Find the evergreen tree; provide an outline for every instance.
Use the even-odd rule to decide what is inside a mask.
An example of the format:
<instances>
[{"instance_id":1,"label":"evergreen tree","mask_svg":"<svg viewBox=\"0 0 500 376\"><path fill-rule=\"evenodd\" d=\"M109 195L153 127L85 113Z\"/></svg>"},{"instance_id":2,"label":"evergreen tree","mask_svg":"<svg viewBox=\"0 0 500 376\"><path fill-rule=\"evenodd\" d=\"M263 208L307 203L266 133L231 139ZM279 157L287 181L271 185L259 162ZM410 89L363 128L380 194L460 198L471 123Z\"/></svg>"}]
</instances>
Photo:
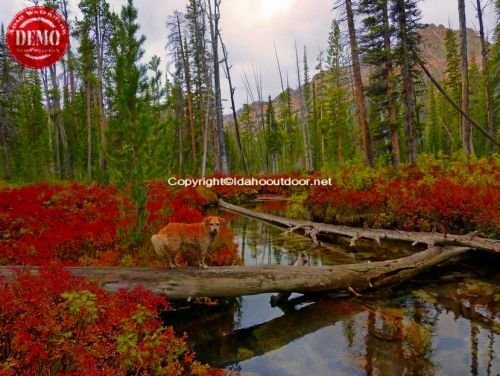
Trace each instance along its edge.
<instances>
[{"instance_id":1,"label":"evergreen tree","mask_svg":"<svg viewBox=\"0 0 500 376\"><path fill-rule=\"evenodd\" d=\"M272 169L272 173L278 173L278 154L281 149L282 143L281 133L277 122L275 117L275 113L272 100L269 95L266 111L266 144L268 153L271 155Z\"/></svg>"},{"instance_id":2,"label":"evergreen tree","mask_svg":"<svg viewBox=\"0 0 500 376\"><path fill-rule=\"evenodd\" d=\"M461 103L461 85L460 62L460 57L458 51L458 46L456 38L456 34L452 29L447 29L445 36L446 62L445 77L444 86L447 92L456 103ZM453 151L460 147L460 114L446 101L444 110L446 113L448 127L452 133L455 144L451 145L451 150Z\"/></svg>"},{"instance_id":3,"label":"evergreen tree","mask_svg":"<svg viewBox=\"0 0 500 376\"><path fill-rule=\"evenodd\" d=\"M356 30L354 20L354 13L352 5L352 0L345 0L344 3L345 6L351 52L352 65L354 82L354 91L359 122L359 126L361 131L363 155L367 164L371 167L375 166L374 154L368 121L363 84L361 74L361 68Z\"/></svg>"},{"instance_id":4,"label":"evergreen tree","mask_svg":"<svg viewBox=\"0 0 500 376\"><path fill-rule=\"evenodd\" d=\"M15 108L14 103L18 84L18 80L15 73L15 65L8 52L5 40L4 24L1 24L0 29L0 143L3 173L4 178L8 180L12 177L11 154L12 152L9 141L13 135L15 123Z\"/></svg>"},{"instance_id":5,"label":"evergreen tree","mask_svg":"<svg viewBox=\"0 0 500 376\"><path fill-rule=\"evenodd\" d=\"M350 98L347 87L347 71L344 67L346 59L339 23L334 19L332 22L328 40L328 69L325 73L324 80L326 84L325 97L325 115L320 123L321 141L320 149L323 156L324 164L331 168L341 165L352 155L354 130L352 128L352 119L350 115Z\"/></svg>"},{"instance_id":6,"label":"evergreen tree","mask_svg":"<svg viewBox=\"0 0 500 376\"><path fill-rule=\"evenodd\" d=\"M49 178L51 157L49 147L49 127L47 115L43 103L42 90L40 77L37 71L33 70L25 70L22 75L22 79L19 90L19 96L14 104L16 109L16 124L15 133L16 139L14 176L21 181L35 181Z\"/></svg>"},{"instance_id":7,"label":"evergreen tree","mask_svg":"<svg viewBox=\"0 0 500 376\"><path fill-rule=\"evenodd\" d=\"M397 63L400 68L400 74L402 98L405 114L404 118L405 120L406 136L408 148L408 159L412 164L416 164L417 150L417 138L419 138L417 126L417 114L415 92L416 83L418 76L416 65L419 58L419 44L420 38L418 32L421 28L420 19L421 15L417 5L418 0L391 0L391 12L395 25L395 35L397 39L397 43L395 47L395 58Z\"/></svg>"},{"instance_id":8,"label":"evergreen tree","mask_svg":"<svg viewBox=\"0 0 500 376\"><path fill-rule=\"evenodd\" d=\"M399 127L397 120L397 106L393 64L394 54L391 44L395 29L389 22L388 7L388 0L362 0L359 4L359 10L364 16L363 22L364 30L361 36L360 50L364 62L371 65L375 68L371 74L369 83L367 87L367 95L371 98L373 105L371 111L372 115L372 129L375 136L374 140L379 153L391 155L392 164L397 167L400 162Z\"/></svg>"},{"instance_id":9,"label":"evergreen tree","mask_svg":"<svg viewBox=\"0 0 500 376\"><path fill-rule=\"evenodd\" d=\"M491 48L492 50L492 67L489 72L491 85L492 85L493 101L493 118L494 116L493 124L495 124L494 131L494 135L498 141L500 137L499 131L500 127L497 125L500 124L500 0L496 0L495 5L496 14L497 18L497 24L495 29L494 36L495 40Z\"/></svg>"},{"instance_id":10,"label":"evergreen tree","mask_svg":"<svg viewBox=\"0 0 500 376\"><path fill-rule=\"evenodd\" d=\"M139 62L145 53L142 47L145 40L144 36L138 36L137 11L133 4L133 0L128 0L127 5L122 7L120 18L115 17L115 33L111 41L111 47L114 63L110 76L110 106L111 114L108 137L111 147L108 151L112 182L119 186L123 186L129 183L131 197L135 205L138 221L135 234L131 234L139 239L147 214L145 210L147 195L145 184L146 144L151 120L149 104L149 98L147 98L147 67Z\"/></svg>"},{"instance_id":11,"label":"evergreen tree","mask_svg":"<svg viewBox=\"0 0 500 376\"><path fill-rule=\"evenodd\" d=\"M429 85L428 90L427 97L428 101L427 105L428 111L424 129L424 151L431 154L435 157L438 157L440 150L441 152L442 139L441 135L442 135L440 124L442 120L439 116L439 111L437 103L435 89L433 85Z\"/></svg>"}]
</instances>

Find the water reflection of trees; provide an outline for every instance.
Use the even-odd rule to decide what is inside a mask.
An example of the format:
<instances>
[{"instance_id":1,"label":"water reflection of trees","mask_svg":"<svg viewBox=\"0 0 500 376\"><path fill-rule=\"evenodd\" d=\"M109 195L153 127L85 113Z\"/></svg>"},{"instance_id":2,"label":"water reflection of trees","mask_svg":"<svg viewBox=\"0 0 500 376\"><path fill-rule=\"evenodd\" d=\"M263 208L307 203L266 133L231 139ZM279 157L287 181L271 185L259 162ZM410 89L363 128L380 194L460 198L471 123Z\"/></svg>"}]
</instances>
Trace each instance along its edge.
<instances>
[{"instance_id":1,"label":"water reflection of trees","mask_svg":"<svg viewBox=\"0 0 500 376\"><path fill-rule=\"evenodd\" d=\"M265 264L292 265L300 252L307 252L310 266L315 266L353 262L355 259L352 253L339 246L329 245L317 247L312 244L311 240L295 233L285 235L284 230L265 223L244 217L240 217L232 221L231 226L233 230L238 236L238 240L240 247L240 255L246 265Z\"/></svg>"},{"instance_id":2,"label":"water reflection of trees","mask_svg":"<svg viewBox=\"0 0 500 376\"><path fill-rule=\"evenodd\" d=\"M419 292L414 297L408 289L401 297L367 299L357 301L350 298L318 298L307 303L306 298L297 298L281 306L283 315L263 323L237 330L242 316L241 307L243 298L223 300L216 306L209 307L202 305L192 309L182 310L165 318L167 323L174 323L177 330L188 334L191 344L201 360L220 367L230 367L234 375L238 374L239 363L277 350L307 335L341 323L348 358L340 360L368 375L399 375L403 374L424 375L439 374L441 365L435 362L436 345L434 339L440 320L451 311L455 316L469 320L469 338L465 340L468 345L455 350L461 352L466 359L470 353L470 374L494 375L495 343L498 333L491 321L489 325L464 311L461 307L465 305L475 312L479 310L472 299L460 306L447 296L453 296L448 289L436 290L430 298ZM492 320L498 315L493 296L490 300L491 306L481 304L480 311ZM332 356L339 356L333 349ZM460 289L462 298L466 295ZM323 346L319 342L314 346ZM480 349L484 349L480 358Z\"/></svg>"},{"instance_id":3,"label":"water reflection of trees","mask_svg":"<svg viewBox=\"0 0 500 376\"><path fill-rule=\"evenodd\" d=\"M420 277L418 282L378 292L376 296L367 296L358 301L351 298L317 298L306 305L304 300L296 299L281 306L283 315L263 323L240 329L245 313L242 309L244 298L225 300L213 307L198 306L194 309L187 309L166 319L167 324L174 323L177 330L188 334L192 345L201 360L217 366L229 368L232 375L238 375L244 362L280 349L311 334L340 325L344 349L331 349L331 356L367 375L423 375L446 374L446 370L459 366L459 374L483 375L496 375L499 371L496 363L500 330L499 314L500 310L500 278L494 268L495 262L491 263L493 271L489 274L485 267L488 263L481 262L481 273L476 274L475 265L468 260L471 270L459 270L455 276L445 267ZM274 228L261 222L241 217L231 222L234 231L238 234L242 256L247 264L261 263L292 264L295 258L294 253L310 248L310 241L299 236L281 237L282 230ZM467 328L458 334L443 334L443 322L458 328L457 320L466 320ZM450 365L443 361L443 354L448 351L467 361L468 365ZM312 264L324 264L326 252L312 250L309 255ZM446 341L452 339L461 346L456 348L446 347ZM316 342L315 347L327 348L331 344ZM319 354L317 359L304 359L308 362L322 363ZM325 370L326 375L332 370Z\"/></svg>"}]
</instances>

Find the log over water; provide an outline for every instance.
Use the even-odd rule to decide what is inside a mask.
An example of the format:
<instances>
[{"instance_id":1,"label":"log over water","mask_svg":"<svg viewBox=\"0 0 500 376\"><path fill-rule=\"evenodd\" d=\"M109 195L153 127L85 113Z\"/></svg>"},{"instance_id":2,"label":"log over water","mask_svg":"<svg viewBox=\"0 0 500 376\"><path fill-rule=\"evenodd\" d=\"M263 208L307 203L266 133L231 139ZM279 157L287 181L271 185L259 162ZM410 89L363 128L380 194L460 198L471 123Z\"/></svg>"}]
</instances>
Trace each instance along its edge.
<instances>
[{"instance_id":1,"label":"log over water","mask_svg":"<svg viewBox=\"0 0 500 376\"><path fill-rule=\"evenodd\" d=\"M500 253L500 240L478 237L476 233L472 233L467 235L458 235L433 232L410 232L395 230L362 228L334 225L315 222L304 220L300 220L285 218L271 214L263 213L233 205L219 199L218 203L221 208L272 223L287 227L289 232L302 230L314 240L320 234L331 234L351 237L351 246L354 246L356 241L362 238L375 240L379 245L382 240L394 240L410 242L414 245L419 244L425 244L430 247L435 245L448 246L448 245L466 247L491 252Z\"/></svg>"},{"instance_id":2,"label":"log over water","mask_svg":"<svg viewBox=\"0 0 500 376\"><path fill-rule=\"evenodd\" d=\"M236 296L276 292L290 292L307 293L348 290L350 286L359 291L395 284L409 279L424 270L467 251L467 247L453 247L449 248L434 247L396 260L316 267L286 266L269 265L255 266L210 267L206 270L195 268L174 269L137 267L133 268L109 267L67 267L74 276L85 277L97 283L107 291L116 291L122 288L129 289L139 285L157 294L165 294L171 299L181 299L191 297L215 297ZM9 280L16 279L16 270L23 270L23 267L0 267L0 275ZM37 266L26 270L35 275L39 272Z\"/></svg>"},{"instance_id":3,"label":"log over water","mask_svg":"<svg viewBox=\"0 0 500 376\"><path fill-rule=\"evenodd\" d=\"M220 199L219 204L222 208L284 226L288 226L290 231L302 230L316 241L317 234L326 233L349 236L353 246L357 239L364 238L372 239L378 242L385 239L410 241L414 244L423 243L428 245L427 249L402 258L392 260L318 267L265 265L254 266L211 267L206 270L195 268L174 269L137 267L133 268L111 267L67 267L73 275L87 278L94 281L107 291L116 291L122 288L129 289L139 285L157 294L165 294L171 299L182 299L192 297L219 297L249 295L274 292L281 293L312 293L342 291L363 291L399 283L410 279L419 273L450 258L460 255L471 249L478 249L491 252L500 252L498 240L480 238L473 235L456 235L433 233L425 233L375 229L365 229L294 220L257 212L226 203ZM10 280L16 279L16 271L25 270L36 275L39 268L12 267L0 267L0 277Z\"/></svg>"}]
</instances>

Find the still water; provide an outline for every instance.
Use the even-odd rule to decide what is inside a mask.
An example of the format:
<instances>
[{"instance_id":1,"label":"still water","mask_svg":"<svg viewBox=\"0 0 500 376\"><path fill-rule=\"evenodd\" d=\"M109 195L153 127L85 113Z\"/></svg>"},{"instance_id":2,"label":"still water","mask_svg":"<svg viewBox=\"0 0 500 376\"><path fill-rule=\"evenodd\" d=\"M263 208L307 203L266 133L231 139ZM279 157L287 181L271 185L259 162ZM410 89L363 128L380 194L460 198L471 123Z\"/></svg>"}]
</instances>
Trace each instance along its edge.
<instances>
[{"instance_id":1,"label":"still water","mask_svg":"<svg viewBox=\"0 0 500 376\"><path fill-rule=\"evenodd\" d=\"M166 315L165 320L179 332L186 332L199 360L228 370L235 375L283 376L376 375L479 375L496 376L500 374L500 274L498 270L498 258L484 254L473 254L453 263L435 268L408 283L355 298L346 294L311 298L293 294L288 303L275 307L270 304L271 294L248 296L181 308ZM333 244L314 248L309 240L299 235L283 234L283 230L253 219L231 214L230 224L243 259L246 265L274 264L291 265L299 252L306 251L310 265L327 265L389 259L403 256L415 251L401 244L394 244L381 248L373 248L361 242L357 248ZM279 207L267 204L258 206L259 210L275 212Z\"/></svg>"}]
</instances>

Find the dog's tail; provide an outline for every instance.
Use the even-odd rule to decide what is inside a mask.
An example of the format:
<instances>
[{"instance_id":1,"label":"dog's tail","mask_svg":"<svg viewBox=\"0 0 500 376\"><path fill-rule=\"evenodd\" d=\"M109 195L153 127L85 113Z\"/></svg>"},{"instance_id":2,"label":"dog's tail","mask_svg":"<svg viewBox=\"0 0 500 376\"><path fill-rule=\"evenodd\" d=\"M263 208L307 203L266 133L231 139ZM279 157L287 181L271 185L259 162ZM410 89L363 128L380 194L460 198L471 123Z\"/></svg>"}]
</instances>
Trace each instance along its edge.
<instances>
[{"instance_id":1,"label":"dog's tail","mask_svg":"<svg viewBox=\"0 0 500 376\"><path fill-rule=\"evenodd\" d=\"M159 256L164 256L164 245L162 240L160 236L156 234L151 237L151 241L155 250L156 254Z\"/></svg>"}]
</instances>

